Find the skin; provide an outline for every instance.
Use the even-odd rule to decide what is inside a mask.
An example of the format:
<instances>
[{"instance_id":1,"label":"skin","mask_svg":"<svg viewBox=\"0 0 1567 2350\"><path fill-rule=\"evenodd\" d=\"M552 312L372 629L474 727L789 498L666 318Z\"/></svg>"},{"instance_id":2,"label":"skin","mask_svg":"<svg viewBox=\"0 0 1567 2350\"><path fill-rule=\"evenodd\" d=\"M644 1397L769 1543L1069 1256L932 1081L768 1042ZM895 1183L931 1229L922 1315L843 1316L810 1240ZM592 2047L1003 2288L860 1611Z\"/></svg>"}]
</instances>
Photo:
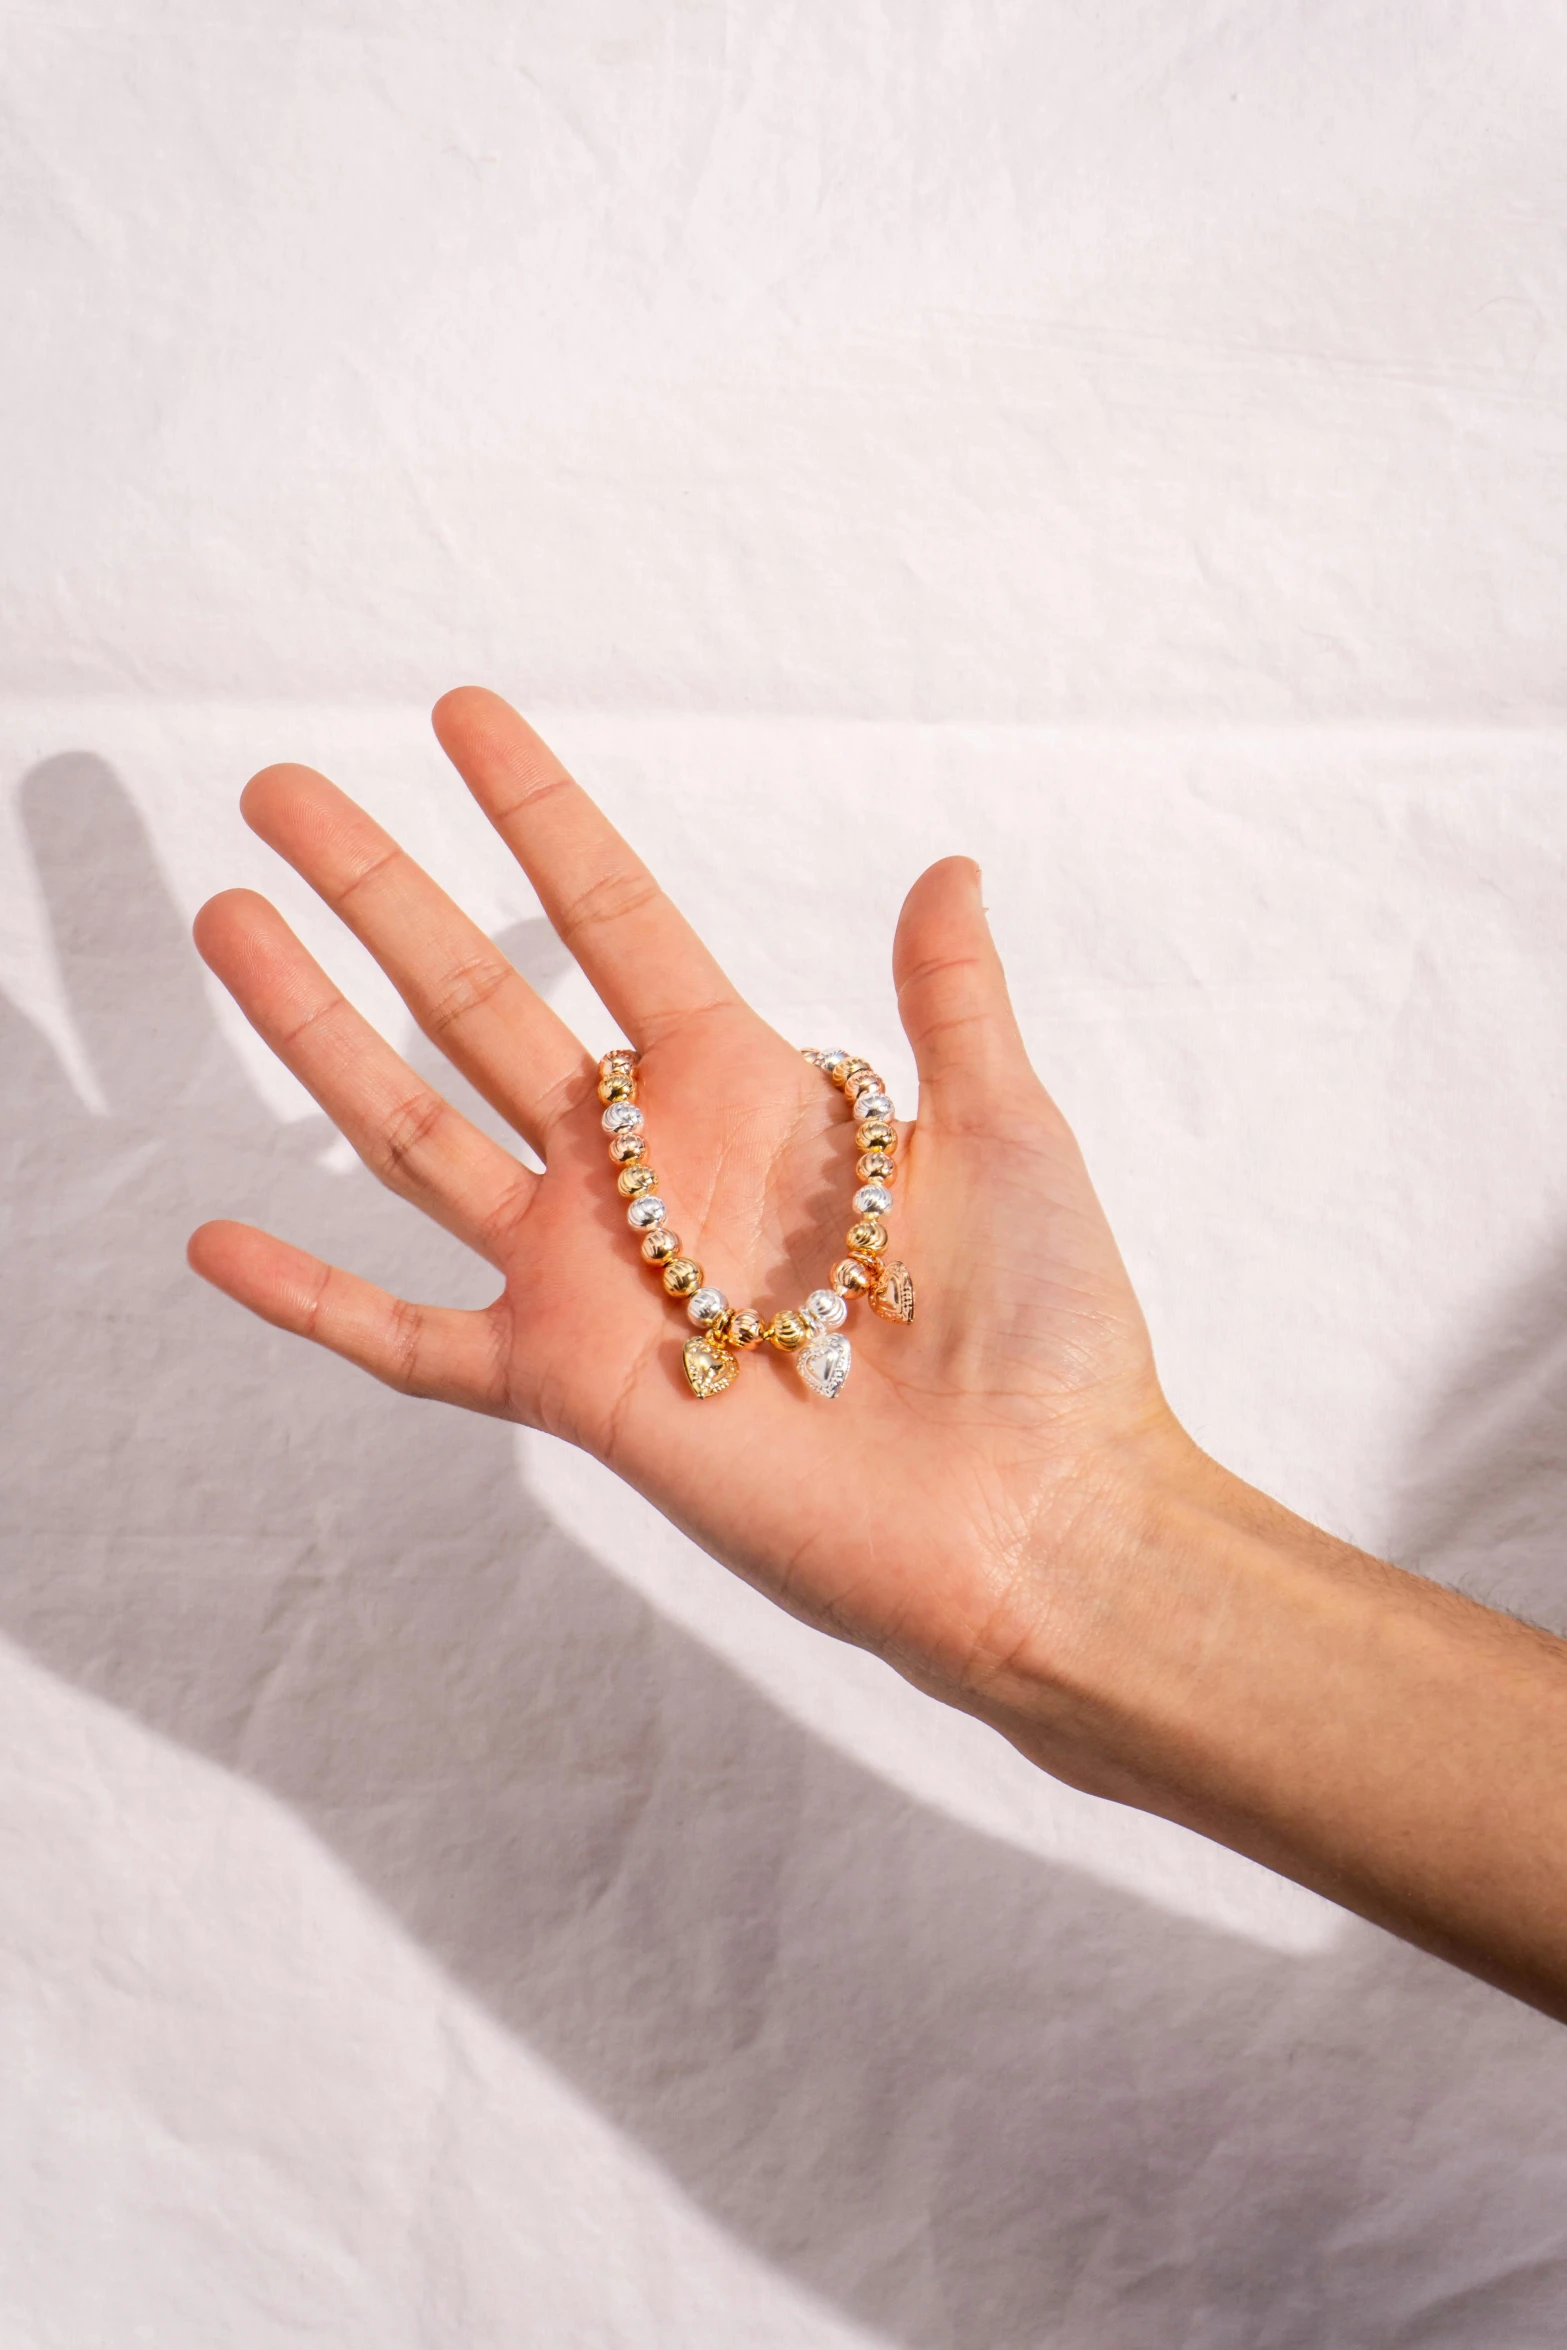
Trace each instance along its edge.
<instances>
[{"instance_id":1,"label":"skin","mask_svg":"<svg viewBox=\"0 0 1567 2350\"><path fill-rule=\"evenodd\" d=\"M853 1381L831 1407L811 1397L772 1349L758 1350L725 1396L697 1404L678 1364L688 1325L627 1233L600 1122L596 1039L590 1051L380 827L319 773L277 765L246 786L244 816L368 947L429 1037L545 1161L536 1175L447 1104L354 1011L263 898L238 890L211 900L195 923L202 957L379 1178L490 1261L501 1292L483 1312L409 1303L247 1225L207 1223L190 1240L193 1268L264 1319L315 1340L400 1390L547 1429L601 1458L725 1565L814 1626L874 1650L925 1692L985 1719L1040 1766L1081 1787L1186 1822L1560 2017L1567 2008L1567 1645L1400 1571L1308 1526L1201 1454L1165 1403L1142 1315L1071 1133L1029 1065L968 859L944 859L913 885L893 942L899 1009L920 1076L919 1121L902 1129L892 1237L920 1284L912 1329L852 1310ZM737 1305L799 1303L842 1252L850 1174L843 1100L749 1008L647 870L525 721L492 693L461 688L436 705L437 736L624 1036L642 1051L637 1086L661 1186L686 1245Z\"/></svg>"}]
</instances>

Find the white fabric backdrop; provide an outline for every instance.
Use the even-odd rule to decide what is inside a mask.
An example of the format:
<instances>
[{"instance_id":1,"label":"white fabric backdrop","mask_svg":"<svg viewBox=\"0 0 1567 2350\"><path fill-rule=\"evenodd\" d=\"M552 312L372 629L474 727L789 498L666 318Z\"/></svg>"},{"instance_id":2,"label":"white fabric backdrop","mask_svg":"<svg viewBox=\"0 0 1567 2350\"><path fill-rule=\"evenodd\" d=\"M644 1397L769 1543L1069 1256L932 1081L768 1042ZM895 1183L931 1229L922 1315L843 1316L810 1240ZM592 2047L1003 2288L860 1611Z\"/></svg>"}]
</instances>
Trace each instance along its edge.
<instances>
[{"instance_id":1,"label":"white fabric backdrop","mask_svg":"<svg viewBox=\"0 0 1567 2350\"><path fill-rule=\"evenodd\" d=\"M904 2350L1545 2350L1567 2303L1567 2040L1541 2020L1195 1838L1059 1789L880 1670L767 1611L595 1471L545 1442L399 1401L245 1321L181 1271L190 1223L240 1213L416 1291L479 1298L487 1278L375 1189L203 980L183 924L212 887L256 880L402 1041L387 989L238 825L236 789L267 758L309 757L365 796L597 1038L598 1014L433 750L423 704L464 677L497 684L539 719L788 1034L862 1043L911 1095L885 967L899 893L932 854L976 852L1038 1061L1078 1126L1144 1295L1176 1404L1220 1456L1338 1530L1553 1622L1567 1621L1567 736L1563 721L1567 33L1538 5L915 5L301 0L81 0L7 15L3 161L8 519L0 538L5 1254L0 1796L0 2340L54 2347Z\"/></svg>"}]
</instances>

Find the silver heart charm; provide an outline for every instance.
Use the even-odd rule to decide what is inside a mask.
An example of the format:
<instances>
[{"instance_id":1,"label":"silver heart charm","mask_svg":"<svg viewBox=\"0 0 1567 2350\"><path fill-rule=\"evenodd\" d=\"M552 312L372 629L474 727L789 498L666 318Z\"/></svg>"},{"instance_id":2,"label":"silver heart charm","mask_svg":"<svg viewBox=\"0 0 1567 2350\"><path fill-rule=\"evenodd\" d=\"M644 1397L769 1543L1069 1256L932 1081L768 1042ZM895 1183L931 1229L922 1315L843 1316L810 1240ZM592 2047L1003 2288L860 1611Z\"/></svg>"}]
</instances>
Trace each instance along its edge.
<instances>
[{"instance_id":1,"label":"silver heart charm","mask_svg":"<svg viewBox=\"0 0 1567 2350\"><path fill-rule=\"evenodd\" d=\"M841 1331L832 1331L816 1337L795 1355L795 1364L800 1376L813 1392L830 1401L840 1392L849 1374L852 1360L850 1342Z\"/></svg>"}]
</instances>

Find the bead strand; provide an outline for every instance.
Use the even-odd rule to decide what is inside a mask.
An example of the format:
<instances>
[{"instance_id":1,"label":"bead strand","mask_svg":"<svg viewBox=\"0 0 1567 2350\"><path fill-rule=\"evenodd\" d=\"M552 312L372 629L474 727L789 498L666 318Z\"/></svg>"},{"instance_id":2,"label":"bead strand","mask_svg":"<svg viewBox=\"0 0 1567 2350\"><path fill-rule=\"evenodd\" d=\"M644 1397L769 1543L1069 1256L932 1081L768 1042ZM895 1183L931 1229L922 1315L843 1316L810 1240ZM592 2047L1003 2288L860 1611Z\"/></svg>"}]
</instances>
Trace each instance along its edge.
<instances>
[{"instance_id":1,"label":"bead strand","mask_svg":"<svg viewBox=\"0 0 1567 2350\"><path fill-rule=\"evenodd\" d=\"M853 1195L857 1220L846 1236L850 1254L833 1269L832 1286L844 1298L866 1297L884 1317L905 1322L913 1318L913 1285L904 1266L888 1267L884 1261L889 1239L884 1218L891 1209L899 1143L893 1105L881 1076L866 1061L837 1050L805 1054L843 1093L856 1121L857 1169L862 1187ZM894 1271L898 1278L888 1291L889 1276Z\"/></svg>"},{"instance_id":2,"label":"bead strand","mask_svg":"<svg viewBox=\"0 0 1567 2350\"><path fill-rule=\"evenodd\" d=\"M689 1385L699 1398L721 1393L735 1380L741 1355L765 1342L792 1359L810 1389L829 1400L840 1392L852 1364L851 1347L843 1328L850 1301L863 1297L886 1319L908 1323L913 1317L915 1288L905 1266L885 1262L888 1237L884 1217L892 1207L898 1136L884 1082L867 1063L840 1051L804 1054L843 1091L856 1123L858 1189L853 1196L856 1221L847 1234L848 1255L833 1269L829 1286L813 1291L802 1308L786 1307L766 1319L754 1308L731 1309L723 1291L707 1283L701 1263L685 1254L678 1234L670 1229L656 1174L648 1163L644 1116L636 1101L638 1056L628 1048L616 1048L599 1063L598 1093L619 1193L628 1201L627 1222L640 1235L643 1258L657 1271L669 1296L684 1302L697 1334L686 1342L682 1359Z\"/></svg>"}]
</instances>

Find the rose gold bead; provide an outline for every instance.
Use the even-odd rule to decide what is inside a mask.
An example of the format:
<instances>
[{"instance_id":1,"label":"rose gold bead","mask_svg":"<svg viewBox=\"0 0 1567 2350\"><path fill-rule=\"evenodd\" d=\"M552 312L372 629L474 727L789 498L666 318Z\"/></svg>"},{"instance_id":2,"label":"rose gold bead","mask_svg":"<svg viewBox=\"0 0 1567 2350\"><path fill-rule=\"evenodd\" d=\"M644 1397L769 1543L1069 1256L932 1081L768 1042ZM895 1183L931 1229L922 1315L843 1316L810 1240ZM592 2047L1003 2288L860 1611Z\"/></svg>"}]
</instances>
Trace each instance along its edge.
<instances>
[{"instance_id":1,"label":"rose gold bead","mask_svg":"<svg viewBox=\"0 0 1567 2350\"><path fill-rule=\"evenodd\" d=\"M639 1133L617 1134L610 1140L609 1153L612 1160L618 1164L636 1163L644 1158L648 1148L646 1133Z\"/></svg>"},{"instance_id":2,"label":"rose gold bead","mask_svg":"<svg viewBox=\"0 0 1567 2350\"><path fill-rule=\"evenodd\" d=\"M892 1153L896 1151L898 1138L896 1129L892 1122L882 1117L862 1121L857 1129L856 1139L861 1151L877 1150Z\"/></svg>"},{"instance_id":3,"label":"rose gold bead","mask_svg":"<svg viewBox=\"0 0 1567 2350\"><path fill-rule=\"evenodd\" d=\"M606 1104L634 1099L635 1091L634 1081L629 1071L616 1070L600 1077L597 1089L599 1099Z\"/></svg>"},{"instance_id":4,"label":"rose gold bead","mask_svg":"<svg viewBox=\"0 0 1567 2350\"><path fill-rule=\"evenodd\" d=\"M881 1093L886 1091L885 1083L878 1073L861 1069L846 1079L844 1090L851 1101L855 1101L862 1095L873 1092Z\"/></svg>"},{"instance_id":5,"label":"rose gold bead","mask_svg":"<svg viewBox=\"0 0 1567 2350\"><path fill-rule=\"evenodd\" d=\"M766 1328L765 1335L769 1343L780 1351L795 1353L807 1344L813 1335L811 1326L797 1309L783 1309L772 1317Z\"/></svg>"},{"instance_id":6,"label":"rose gold bead","mask_svg":"<svg viewBox=\"0 0 1567 2350\"><path fill-rule=\"evenodd\" d=\"M888 1246L888 1233L885 1224L875 1217L865 1217L854 1223L846 1236L848 1246L853 1254L863 1257L879 1256Z\"/></svg>"},{"instance_id":7,"label":"rose gold bead","mask_svg":"<svg viewBox=\"0 0 1567 2350\"><path fill-rule=\"evenodd\" d=\"M851 1257L834 1266L830 1284L836 1292L845 1297L863 1297L869 1295L876 1284L876 1276L867 1264L856 1258Z\"/></svg>"},{"instance_id":8,"label":"rose gold bead","mask_svg":"<svg viewBox=\"0 0 1567 2350\"><path fill-rule=\"evenodd\" d=\"M895 1179L896 1170L895 1161L891 1153L881 1150L873 1150L862 1154L857 1163L857 1175L861 1182L877 1181L891 1185Z\"/></svg>"},{"instance_id":9,"label":"rose gold bead","mask_svg":"<svg viewBox=\"0 0 1567 2350\"><path fill-rule=\"evenodd\" d=\"M752 1309L739 1309L730 1314L728 1325L727 1344L742 1350L750 1349L760 1343L765 1335L765 1326L761 1317Z\"/></svg>"},{"instance_id":10,"label":"rose gold bead","mask_svg":"<svg viewBox=\"0 0 1567 2350\"><path fill-rule=\"evenodd\" d=\"M647 1233L642 1242L642 1253L646 1261L654 1265L661 1265L678 1256L681 1244L679 1236L667 1227L656 1227Z\"/></svg>"},{"instance_id":11,"label":"rose gold bead","mask_svg":"<svg viewBox=\"0 0 1567 2350\"><path fill-rule=\"evenodd\" d=\"M692 1295L703 1283L703 1269L694 1259L674 1254L663 1267L663 1285L670 1296L685 1297Z\"/></svg>"},{"instance_id":12,"label":"rose gold bead","mask_svg":"<svg viewBox=\"0 0 1567 2350\"><path fill-rule=\"evenodd\" d=\"M600 1078L619 1072L633 1071L639 1057L632 1048L616 1048L601 1057L598 1067Z\"/></svg>"},{"instance_id":13,"label":"rose gold bead","mask_svg":"<svg viewBox=\"0 0 1567 2350\"><path fill-rule=\"evenodd\" d=\"M856 1057L851 1057L842 1070L836 1073L833 1081L847 1092L856 1077L870 1072L871 1066L866 1060Z\"/></svg>"},{"instance_id":14,"label":"rose gold bead","mask_svg":"<svg viewBox=\"0 0 1567 2350\"><path fill-rule=\"evenodd\" d=\"M622 1196L633 1199L656 1188L657 1178L653 1170L644 1163L637 1163L624 1168L617 1179L617 1189Z\"/></svg>"}]
</instances>

